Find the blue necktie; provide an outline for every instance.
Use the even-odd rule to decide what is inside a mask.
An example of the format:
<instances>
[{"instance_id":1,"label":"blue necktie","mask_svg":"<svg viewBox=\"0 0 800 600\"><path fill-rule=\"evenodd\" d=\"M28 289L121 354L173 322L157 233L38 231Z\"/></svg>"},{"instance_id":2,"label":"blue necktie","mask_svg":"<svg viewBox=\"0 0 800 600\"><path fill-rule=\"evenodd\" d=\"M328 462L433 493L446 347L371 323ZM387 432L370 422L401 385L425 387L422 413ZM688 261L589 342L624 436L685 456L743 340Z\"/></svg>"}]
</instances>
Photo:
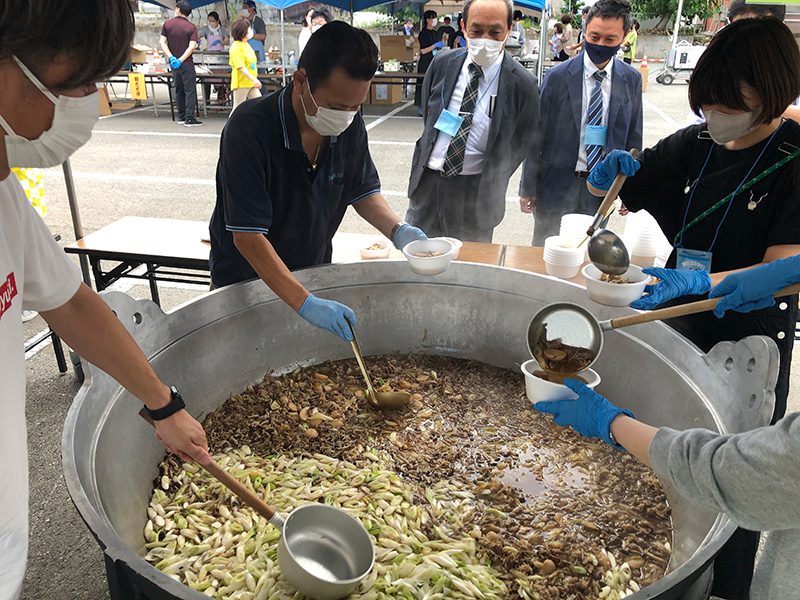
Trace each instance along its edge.
<instances>
[{"instance_id":1,"label":"blue necktie","mask_svg":"<svg viewBox=\"0 0 800 600\"><path fill-rule=\"evenodd\" d=\"M591 95L587 118L587 126L602 126L603 103L602 90L602 82L606 75L605 71L600 70L594 73L595 85ZM591 172L600 160L603 148L601 145L590 145L586 144L587 162L587 170Z\"/></svg>"}]
</instances>

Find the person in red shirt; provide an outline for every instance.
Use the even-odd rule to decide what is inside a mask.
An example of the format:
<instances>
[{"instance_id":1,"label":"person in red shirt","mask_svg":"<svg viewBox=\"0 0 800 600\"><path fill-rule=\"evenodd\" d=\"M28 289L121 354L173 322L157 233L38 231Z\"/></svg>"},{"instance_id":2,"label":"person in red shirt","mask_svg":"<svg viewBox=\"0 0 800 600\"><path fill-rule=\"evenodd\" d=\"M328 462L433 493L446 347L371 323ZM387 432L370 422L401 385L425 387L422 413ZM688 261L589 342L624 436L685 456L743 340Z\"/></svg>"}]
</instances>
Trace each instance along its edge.
<instances>
[{"instance_id":1,"label":"person in red shirt","mask_svg":"<svg viewBox=\"0 0 800 600\"><path fill-rule=\"evenodd\" d=\"M196 89L196 74L192 58L192 54L197 46L199 38L196 26L187 19L192 10L188 1L180 0L176 3L175 12L175 17L165 22L162 28L160 39L160 44L172 68L174 95L178 111L178 123L189 127L203 125L195 116L197 100Z\"/></svg>"}]
</instances>

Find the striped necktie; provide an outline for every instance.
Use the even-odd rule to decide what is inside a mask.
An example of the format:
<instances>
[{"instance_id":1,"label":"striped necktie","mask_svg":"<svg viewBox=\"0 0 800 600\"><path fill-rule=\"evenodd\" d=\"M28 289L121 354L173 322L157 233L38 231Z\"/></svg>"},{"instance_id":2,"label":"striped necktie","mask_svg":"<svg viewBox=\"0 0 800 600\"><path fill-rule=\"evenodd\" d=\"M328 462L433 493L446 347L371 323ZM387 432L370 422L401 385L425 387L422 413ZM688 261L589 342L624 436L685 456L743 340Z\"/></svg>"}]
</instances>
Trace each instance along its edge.
<instances>
[{"instance_id":1,"label":"striped necktie","mask_svg":"<svg viewBox=\"0 0 800 600\"><path fill-rule=\"evenodd\" d=\"M587 118L587 126L602 126L603 103L602 88L602 83L606 75L605 71L599 70L594 73L595 85L591 95ZM587 162L587 170L591 172L597 164L601 158L603 146L599 145L590 145L586 144Z\"/></svg>"},{"instance_id":2,"label":"striped necktie","mask_svg":"<svg viewBox=\"0 0 800 600\"><path fill-rule=\"evenodd\" d=\"M482 68L473 62L467 66L471 76L463 96L460 113L464 118L456 134L450 141L443 166L443 172L446 177L452 177L459 174L463 168L466 146L470 128L478 98L479 79L483 74Z\"/></svg>"}]
</instances>

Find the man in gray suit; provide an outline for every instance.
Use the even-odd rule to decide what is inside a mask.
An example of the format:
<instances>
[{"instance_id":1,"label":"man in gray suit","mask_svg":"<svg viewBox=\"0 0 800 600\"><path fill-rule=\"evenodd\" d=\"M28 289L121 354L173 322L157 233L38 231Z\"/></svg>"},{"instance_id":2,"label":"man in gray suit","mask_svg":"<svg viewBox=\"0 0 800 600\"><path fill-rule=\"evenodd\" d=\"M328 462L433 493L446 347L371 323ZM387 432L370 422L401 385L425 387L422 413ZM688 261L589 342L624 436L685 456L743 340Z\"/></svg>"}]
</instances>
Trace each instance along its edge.
<instances>
[{"instance_id":1,"label":"man in gray suit","mask_svg":"<svg viewBox=\"0 0 800 600\"><path fill-rule=\"evenodd\" d=\"M629 2L625 0L598 0L588 11L583 53L548 70L543 83L540 100L541 119L537 133L525 163L520 188L520 204L522 212L534 214L533 246L542 246L546 237L558 234L561 216L568 213L594 214L602 200L590 194L586 187L587 175L606 153L613 149L642 148L642 80L638 70L614 57L630 27L632 16Z\"/></svg>"},{"instance_id":2,"label":"man in gray suit","mask_svg":"<svg viewBox=\"0 0 800 600\"><path fill-rule=\"evenodd\" d=\"M538 88L536 78L503 50L512 24L513 5L511 0L467 0L464 5L463 18L468 47L440 51L426 72L422 90L424 130L415 147L408 193L411 201L405 219L431 236L451 236L467 241L491 242L493 229L504 217L506 191L510 177L525 157L531 144L538 120Z\"/></svg>"}]
</instances>

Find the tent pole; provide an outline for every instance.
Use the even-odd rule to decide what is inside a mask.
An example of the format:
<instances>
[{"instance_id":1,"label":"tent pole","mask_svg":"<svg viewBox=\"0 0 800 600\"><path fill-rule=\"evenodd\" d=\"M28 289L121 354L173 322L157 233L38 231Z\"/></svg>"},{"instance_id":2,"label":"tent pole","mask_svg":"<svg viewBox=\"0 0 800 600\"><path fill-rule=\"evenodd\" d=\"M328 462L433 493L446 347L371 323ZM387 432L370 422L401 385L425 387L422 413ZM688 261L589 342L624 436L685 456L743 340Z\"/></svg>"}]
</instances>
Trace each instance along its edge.
<instances>
[{"instance_id":1,"label":"tent pole","mask_svg":"<svg viewBox=\"0 0 800 600\"><path fill-rule=\"evenodd\" d=\"M281 44L282 82L283 87L286 87L286 76L287 64L284 43L284 8L280 8L281 22Z\"/></svg>"},{"instance_id":2,"label":"tent pole","mask_svg":"<svg viewBox=\"0 0 800 600\"><path fill-rule=\"evenodd\" d=\"M673 38L671 50L675 50L676 46L677 46L680 29L680 25L682 16L682 11L684 3L684 0L679 0L679 2L675 21L675 25Z\"/></svg>"},{"instance_id":3,"label":"tent pole","mask_svg":"<svg viewBox=\"0 0 800 600\"><path fill-rule=\"evenodd\" d=\"M354 20L354 11L353 0L350 0L350 25L353 26Z\"/></svg>"},{"instance_id":4,"label":"tent pole","mask_svg":"<svg viewBox=\"0 0 800 600\"><path fill-rule=\"evenodd\" d=\"M541 89L544 71L544 62L547 58L549 50L549 44L547 43L547 39L549 16L547 9L543 8L541 13L540 22L540 33L537 72L537 76L539 88Z\"/></svg>"},{"instance_id":5,"label":"tent pole","mask_svg":"<svg viewBox=\"0 0 800 600\"><path fill-rule=\"evenodd\" d=\"M64 174L69 206L72 220L76 242L84 237L80 215L76 197L71 167L69 159L66 159L62 165ZM80 254L80 265L84 282L91 287L91 280L87 256Z\"/></svg>"}]
</instances>

